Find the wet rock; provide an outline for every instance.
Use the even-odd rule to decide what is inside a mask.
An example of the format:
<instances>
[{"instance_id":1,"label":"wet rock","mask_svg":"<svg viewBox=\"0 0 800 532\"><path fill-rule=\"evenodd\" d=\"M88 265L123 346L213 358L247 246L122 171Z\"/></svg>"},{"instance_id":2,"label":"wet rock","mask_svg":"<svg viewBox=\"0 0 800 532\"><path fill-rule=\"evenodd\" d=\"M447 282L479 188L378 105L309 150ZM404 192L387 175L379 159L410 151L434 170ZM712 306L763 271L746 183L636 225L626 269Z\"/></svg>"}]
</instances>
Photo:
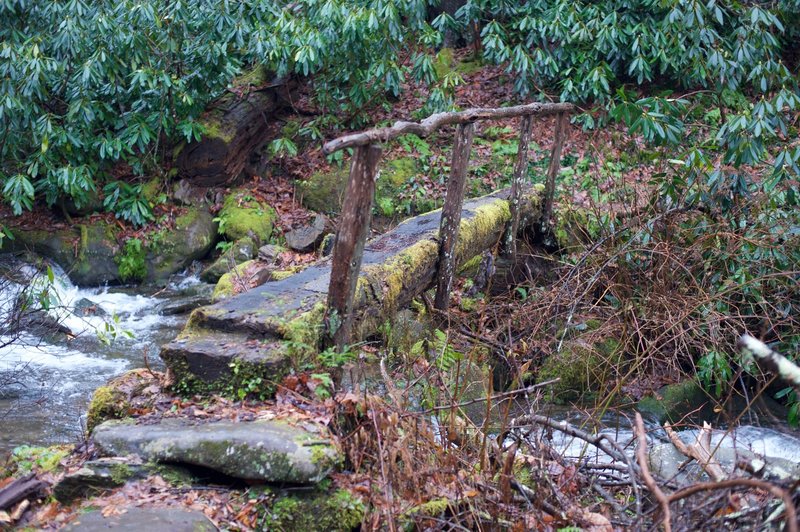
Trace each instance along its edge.
<instances>
[{"instance_id":1,"label":"wet rock","mask_svg":"<svg viewBox=\"0 0 800 532\"><path fill-rule=\"evenodd\" d=\"M321 241L324 236L327 223L327 219L324 215L317 214L310 225L291 230L284 235L288 247L296 251L305 252L313 250Z\"/></svg>"},{"instance_id":2,"label":"wet rock","mask_svg":"<svg viewBox=\"0 0 800 532\"><path fill-rule=\"evenodd\" d=\"M274 267L265 262L257 260L250 260L242 263L236 266L226 273L221 276L214 289L212 296L212 301L216 302L246 291L250 289L264 284L272 279Z\"/></svg>"},{"instance_id":3,"label":"wet rock","mask_svg":"<svg viewBox=\"0 0 800 532\"><path fill-rule=\"evenodd\" d=\"M218 237L217 233L218 225L209 211L205 208L199 208L191 207L187 212L176 219L174 228L161 234L160 244L148 247L146 259L147 267L147 281L161 284L167 281L171 275L186 268L194 261L204 258L214 246Z\"/></svg>"},{"instance_id":4,"label":"wet rock","mask_svg":"<svg viewBox=\"0 0 800 532\"><path fill-rule=\"evenodd\" d=\"M200 274L200 279L207 283L216 283L222 276L230 271L237 265L254 258L256 251L256 245L254 241L251 237L245 237L237 240L232 244L230 248L220 255L220 257Z\"/></svg>"},{"instance_id":5,"label":"wet rock","mask_svg":"<svg viewBox=\"0 0 800 532\"><path fill-rule=\"evenodd\" d=\"M259 260L269 263L274 263L285 249L280 246L275 245L271 244L267 244L259 248L257 256Z\"/></svg>"},{"instance_id":6,"label":"wet rock","mask_svg":"<svg viewBox=\"0 0 800 532\"><path fill-rule=\"evenodd\" d=\"M207 293L203 293L184 297L164 304L161 308L161 314L166 316L186 314L199 307L210 304L212 300L211 294L213 290L211 286Z\"/></svg>"},{"instance_id":7,"label":"wet rock","mask_svg":"<svg viewBox=\"0 0 800 532\"><path fill-rule=\"evenodd\" d=\"M69 532L96 532L112 530L123 532L138 532L142 531L153 532L214 532L218 529L206 517L202 512L177 508L145 508L129 507L124 513L104 517L101 511L95 510L80 514L74 521L66 526L63 530Z\"/></svg>"},{"instance_id":8,"label":"wet rock","mask_svg":"<svg viewBox=\"0 0 800 532\"><path fill-rule=\"evenodd\" d=\"M26 331L38 337L50 339L72 334L71 330L60 322L59 320L43 310L35 310L31 311L23 311L19 316L19 329Z\"/></svg>"},{"instance_id":9,"label":"wet rock","mask_svg":"<svg viewBox=\"0 0 800 532\"><path fill-rule=\"evenodd\" d=\"M303 427L291 425L284 421L222 422L191 424L184 419L162 419L158 424L138 425L131 420L105 422L95 429L92 436L97 448L105 455L137 455L147 461L175 463L205 467L235 478L271 482L305 484L315 483L326 477L342 459L340 454L322 427L308 424Z\"/></svg>"},{"instance_id":10,"label":"wet rock","mask_svg":"<svg viewBox=\"0 0 800 532\"><path fill-rule=\"evenodd\" d=\"M98 286L119 281L117 264L115 258L119 250L116 238L116 226L99 221L91 224L75 224L71 227L59 229L53 228L46 230L31 230L13 229L15 239L8 243L13 250L30 250L55 262L64 269L72 282L79 286Z\"/></svg>"},{"instance_id":11,"label":"wet rock","mask_svg":"<svg viewBox=\"0 0 800 532\"><path fill-rule=\"evenodd\" d=\"M88 299L82 298L73 303L73 313L78 316L98 316L103 317L109 315L102 307Z\"/></svg>"}]
</instances>

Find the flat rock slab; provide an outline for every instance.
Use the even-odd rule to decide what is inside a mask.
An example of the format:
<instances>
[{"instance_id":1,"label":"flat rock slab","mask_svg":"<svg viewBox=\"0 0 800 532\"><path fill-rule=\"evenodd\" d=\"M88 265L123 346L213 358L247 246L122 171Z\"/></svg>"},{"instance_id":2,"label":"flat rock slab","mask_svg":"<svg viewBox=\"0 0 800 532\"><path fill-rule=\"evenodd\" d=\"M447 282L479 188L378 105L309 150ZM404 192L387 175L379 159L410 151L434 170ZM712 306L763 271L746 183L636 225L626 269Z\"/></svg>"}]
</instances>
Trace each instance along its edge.
<instances>
[{"instance_id":1,"label":"flat rock slab","mask_svg":"<svg viewBox=\"0 0 800 532\"><path fill-rule=\"evenodd\" d=\"M323 427L309 423L302 427L277 420L259 420L251 422L231 422L227 421L193 424L187 420L170 418L155 424L137 424L132 420L108 421L98 426L91 435L100 452L107 456L138 455L142 460L184 464L205 467L235 478L278 483L307 484L315 483L326 477L341 460L341 455Z\"/></svg>"},{"instance_id":2,"label":"flat rock slab","mask_svg":"<svg viewBox=\"0 0 800 532\"><path fill-rule=\"evenodd\" d=\"M81 515L74 521L66 526L63 530L69 532L91 532L108 530L138 532L142 531L151 532L211 532L217 530L216 526L201 512L174 508L129 508L123 514L114 516L104 517L100 511L91 511Z\"/></svg>"}]
</instances>

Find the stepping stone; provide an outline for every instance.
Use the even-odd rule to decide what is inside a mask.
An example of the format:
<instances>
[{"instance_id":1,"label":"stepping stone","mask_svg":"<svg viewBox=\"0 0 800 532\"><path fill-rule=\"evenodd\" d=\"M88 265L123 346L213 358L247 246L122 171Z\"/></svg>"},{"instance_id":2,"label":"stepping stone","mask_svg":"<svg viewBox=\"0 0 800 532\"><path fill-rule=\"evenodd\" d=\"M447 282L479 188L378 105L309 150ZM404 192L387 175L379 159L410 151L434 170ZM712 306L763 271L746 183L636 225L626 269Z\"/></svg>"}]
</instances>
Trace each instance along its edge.
<instances>
[{"instance_id":1,"label":"stepping stone","mask_svg":"<svg viewBox=\"0 0 800 532\"><path fill-rule=\"evenodd\" d=\"M202 466L235 478L278 483L311 484L324 479L343 458L323 426L307 423L303 426L294 426L283 420L259 420L251 422L233 422L225 421L194 424L186 420L169 418L154 424L136 424L134 420L108 421L98 426L92 436L97 448L106 456L138 455L142 460Z\"/></svg>"},{"instance_id":2,"label":"stepping stone","mask_svg":"<svg viewBox=\"0 0 800 532\"><path fill-rule=\"evenodd\" d=\"M101 512L96 510L79 515L77 519L64 528L64 532L92 532L113 530L121 532L138 532L142 531L153 532L214 532L218 529L202 512L175 508L137 508L133 507L118 515L104 517Z\"/></svg>"}]
</instances>

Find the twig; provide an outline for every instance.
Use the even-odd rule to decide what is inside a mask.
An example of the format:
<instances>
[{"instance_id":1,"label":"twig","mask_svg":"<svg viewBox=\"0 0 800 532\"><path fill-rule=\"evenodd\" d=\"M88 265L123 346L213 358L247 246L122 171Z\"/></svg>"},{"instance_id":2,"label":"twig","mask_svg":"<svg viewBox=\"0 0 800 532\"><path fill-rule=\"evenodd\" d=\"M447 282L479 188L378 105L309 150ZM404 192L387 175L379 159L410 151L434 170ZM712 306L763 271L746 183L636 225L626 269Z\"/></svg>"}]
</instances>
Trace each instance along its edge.
<instances>
[{"instance_id":1,"label":"twig","mask_svg":"<svg viewBox=\"0 0 800 532\"><path fill-rule=\"evenodd\" d=\"M640 413L636 411L635 418L635 429L638 442L636 453L637 458L641 471L642 478L650 491L658 501L660 506L663 517L663 524L665 532L671 532L671 513L669 505L669 500L657 484L650 472L647 462L647 441L643 421Z\"/></svg>"},{"instance_id":2,"label":"twig","mask_svg":"<svg viewBox=\"0 0 800 532\"><path fill-rule=\"evenodd\" d=\"M592 435L564 421L559 422L545 416L531 414L512 420L510 428L520 427L532 424L538 424L546 426L582 440L598 448L616 461L625 463L628 468L628 481L635 495L637 516L641 517L641 493L636 479L640 469L622 449L617 442L605 434Z\"/></svg>"},{"instance_id":3,"label":"twig","mask_svg":"<svg viewBox=\"0 0 800 532\"><path fill-rule=\"evenodd\" d=\"M740 478L734 478L715 482L710 482L698 483L671 494L668 498L670 503L677 501L699 492L730 488L741 486L755 488L770 492L777 497L781 498L783 502L786 516L785 520L788 532L798 532L797 514L795 506L789 493L785 490L775 485L768 482L756 479Z\"/></svg>"},{"instance_id":4,"label":"twig","mask_svg":"<svg viewBox=\"0 0 800 532\"><path fill-rule=\"evenodd\" d=\"M422 411L404 413L402 417L424 414L460 408L487 401L493 401L500 400L522 394L526 394L543 387L559 382L561 378L555 378L523 388L509 391L486 397L481 397L455 404L438 406Z\"/></svg>"}]
</instances>

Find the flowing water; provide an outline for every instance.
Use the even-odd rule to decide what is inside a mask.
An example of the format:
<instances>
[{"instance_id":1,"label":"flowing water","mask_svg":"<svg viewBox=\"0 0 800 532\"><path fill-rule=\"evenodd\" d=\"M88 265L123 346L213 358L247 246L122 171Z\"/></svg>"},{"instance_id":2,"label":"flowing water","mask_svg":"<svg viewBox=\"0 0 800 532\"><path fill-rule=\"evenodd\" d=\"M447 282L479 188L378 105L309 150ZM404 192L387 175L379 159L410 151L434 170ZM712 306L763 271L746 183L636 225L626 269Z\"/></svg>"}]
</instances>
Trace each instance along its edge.
<instances>
[{"instance_id":1,"label":"flowing water","mask_svg":"<svg viewBox=\"0 0 800 532\"><path fill-rule=\"evenodd\" d=\"M186 316L163 316L160 310L168 303L185 298L201 285L195 277L183 277L158 294L152 294L156 289L135 290L120 288L76 288L59 268L53 267L54 276L52 284L47 281L47 275L10 257L1 257L0 261L13 271L16 282L6 279L0 285L0 321L7 321L26 286L42 287L51 285L53 308L47 313L71 331L69 335L46 333L44 338L24 330L12 336L0 336L0 353L0 454L20 445L42 445L77 442L82 434L86 409L93 391L111 378L127 370L147 366L161 370L162 364L157 355L160 345L172 339L183 325ZM107 334L107 323L118 332L115 340L108 345L100 341L99 334Z\"/></svg>"}]
</instances>

